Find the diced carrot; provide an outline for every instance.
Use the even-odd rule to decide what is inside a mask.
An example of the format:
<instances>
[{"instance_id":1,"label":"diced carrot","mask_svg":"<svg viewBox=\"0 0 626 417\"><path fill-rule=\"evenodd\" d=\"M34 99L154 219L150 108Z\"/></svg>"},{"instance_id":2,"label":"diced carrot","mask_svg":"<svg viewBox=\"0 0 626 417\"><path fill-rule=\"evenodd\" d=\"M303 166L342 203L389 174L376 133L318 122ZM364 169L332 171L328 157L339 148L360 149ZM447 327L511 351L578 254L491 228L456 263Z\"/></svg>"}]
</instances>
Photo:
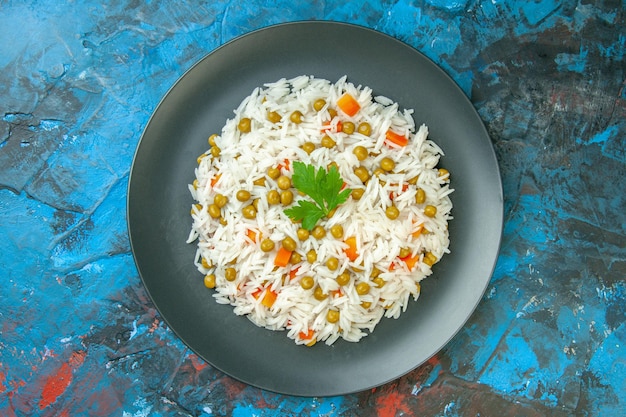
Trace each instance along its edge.
<instances>
[{"instance_id":1,"label":"diced carrot","mask_svg":"<svg viewBox=\"0 0 626 417\"><path fill-rule=\"evenodd\" d=\"M261 302L261 304L270 309L275 302L277 298L277 293L268 289L267 289L263 298Z\"/></svg>"},{"instance_id":2,"label":"diced carrot","mask_svg":"<svg viewBox=\"0 0 626 417\"><path fill-rule=\"evenodd\" d=\"M257 242L257 232L251 229L248 229L246 233L247 236L251 241L256 242Z\"/></svg>"},{"instance_id":3,"label":"diced carrot","mask_svg":"<svg viewBox=\"0 0 626 417\"><path fill-rule=\"evenodd\" d=\"M414 256L409 255L408 257L400 258L407 266L410 271L412 271L419 259L419 253Z\"/></svg>"},{"instance_id":4,"label":"diced carrot","mask_svg":"<svg viewBox=\"0 0 626 417\"><path fill-rule=\"evenodd\" d=\"M332 291L333 298L334 297L341 297L343 294L343 292L340 287L339 289Z\"/></svg>"},{"instance_id":5,"label":"diced carrot","mask_svg":"<svg viewBox=\"0 0 626 417\"><path fill-rule=\"evenodd\" d=\"M348 248L344 249L344 252L348 258L352 261L354 261L357 259L358 255L356 243L356 239L353 235L353 237L349 237L344 241L348 246Z\"/></svg>"},{"instance_id":6,"label":"diced carrot","mask_svg":"<svg viewBox=\"0 0 626 417\"><path fill-rule=\"evenodd\" d=\"M298 271L300 267L299 266L295 268L294 268L289 272L289 276L290 280L292 280L296 277L297 271Z\"/></svg>"},{"instance_id":7,"label":"diced carrot","mask_svg":"<svg viewBox=\"0 0 626 417\"><path fill-rule=\"evenodd\" d=\"M350 116L353 116L360 110L360 106L357 100L353 96L348 93L344 93L337 101L337 106L345 113Z\"/></svg>"},{"instance_id":8,"label":"diced carrot","mask_svg":"<svg viewBox=\"0 0 626 417\"><path fill-rule=\"evenodd\" d=\"M386 140L397 145L401 146L405 146L408 144L408 140L409 139L404 136L392 131L393 130L388 130L386 133Z\"/></svg>"},{"instance_id":9,"label":"diced carrot","mask_svg":"<svg viewBox=\"0 0 626 417\"><path fill-rule=\"evenodd\" d=\"M391 191L389 195L390 200L392 200L397 196L400 194L395 191ZM405 192L407 189L408 191L409 185L407 184L403 184L402 188L402 192ZM397 184L392 184L392 188L393 187L397 186Z\"/></svg>"},{"instance_id":10,"label":"diced carrot","mask_svg":"<svg viewBox=\"0 0 626 417\"><path fill-rule=\"evenodd\" d=\"M306 341L305 345L308 347L314 346L316 342L315 333L312 329L308 329L308 331L306 332L300 332L299 334L299 338L304 341Z\"/></svg>"},{"instance_id":11,"label":"diced carrot","mask_svg":"<svg viewBox=\"0 0 626 417\"><path fill-rule=\"evenodd\" d=\"M265 294L262 300L261 299L261 304L269 308L273 305L277 298L277 293L269 289L265 289ZM258 299L261 295L263 293L263 289L261 288L254 292L252 295L255 299Z\"/></svg>"},{"instance_id":12,"label":"diced carrot","mask_svg":"<svg viewBox=\"0 0 626 417\"><path fill-rule=\"evenodd\" d=\"M300 332L299 335L300 339L304 340L308 340L313 338L314 336L314 332L312 329L308 329L308 332Z\"/></svg>"},{"instance_id":13,"label":"diced carrot","mask_svg":"<svg viewBox=\"0 0 626 417\"><path fill-rule=\"evenodd\" d=\"M285 267L289 262L292 252L287 250L283 247L281 246L278 251L274 261L274 265L277 266Z\"/></svg>"},{"instance_id":14,"label":"diced carrot","mask_svg":"<svg viewBox=\"0 0 626 417\"><path fill-rule=\"evenodd\" d=\"M307 331L298 333L298 337L302 340L308 340L308 341L305 346L313 346L317 340L316 338L315 340L315 333L312 328Z\"/></svg>"},{"instance_id":15,"label":"diced carrot","mask_svg":"<svg viewBox=\"0 0 626 417\"><path fill-rule=\"evenodd\" d=\"M418 227L412 234L412 236L413 238L417 238L421 235L423 230L424 230L424 226L423 223L418 226Z\"/></svg>"},{"instance_id":16,"label":"diced carrot","mask_svg":"<svg viewBox=\"0 0 626 417\"><path fill-rule=\"evenodd\" d=\"M331 124L331 120L322 126L321 132L325 132L330 131L334 133L341 132L342 130L342 123L339 119L334 128Z\"/></svg>"},{"instance_id":17,"label":"diced carrot","mask_svg":"<svg viewBox=\"0 0 626 417\"><path fill-rule=\"evenodd\" d=\"M219 180L221 176L221 174L217 174L210 180L211 187L214 187Z\"/></svg>"},{"instance_id":18,"label":"diced carrot","mask_svg":"<svg viewBox=\"0 0 626 417\"><path fill-rule=\"evenodd\" d=\"M289 170L290 168L290 160L285 158L282 164L278 164L277 168L280 170L284 169Z\"/></svg>"}]
</instances>

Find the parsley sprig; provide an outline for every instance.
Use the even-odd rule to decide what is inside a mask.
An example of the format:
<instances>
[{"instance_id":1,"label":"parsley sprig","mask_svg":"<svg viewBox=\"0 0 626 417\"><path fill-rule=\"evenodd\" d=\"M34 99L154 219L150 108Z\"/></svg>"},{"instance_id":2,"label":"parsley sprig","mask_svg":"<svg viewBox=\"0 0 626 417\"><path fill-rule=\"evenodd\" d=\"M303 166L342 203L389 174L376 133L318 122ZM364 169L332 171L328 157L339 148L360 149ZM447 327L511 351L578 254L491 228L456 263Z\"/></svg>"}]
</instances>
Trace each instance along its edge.
<instances>
[{"instance_id":1,"label":"parsley sprig","mask_svg":"<svg viewBox=\"0 0 626 417\"><path fill-rule=\"evenodd\" d=\"M344 183L336 167L332 165L328 171L321 167L316 170L314 166L297 161L293 165L292 183L296 189L309 196L313 201L303 199L299 200L297 205L285 210L285 212L293 221L301 221L303 229L312 230L318 221L323 217L327 215L335 208L346 201L351 192L350 189L341 190Z\"/></svg>"}]
</instances>

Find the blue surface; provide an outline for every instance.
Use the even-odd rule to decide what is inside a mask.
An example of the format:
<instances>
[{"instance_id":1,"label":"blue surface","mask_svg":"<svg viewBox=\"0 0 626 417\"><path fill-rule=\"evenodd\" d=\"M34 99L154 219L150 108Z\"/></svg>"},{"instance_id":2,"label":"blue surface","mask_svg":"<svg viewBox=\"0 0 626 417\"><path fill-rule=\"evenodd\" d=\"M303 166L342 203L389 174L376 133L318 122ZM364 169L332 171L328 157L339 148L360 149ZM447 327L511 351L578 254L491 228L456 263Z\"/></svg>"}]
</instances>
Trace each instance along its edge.
<instances>
[{"instance_id":1,"label":"blue surface","mask_svg":"<svg viewBox=\"0 0 626 417\"><path fill-rule=\"evenodd\" d=\"M0 6L0 220L2 286L0 290L0 415L187 416L235 415L390 416L519 416L626 416L626 192L626 3L617 1L591 2L464 0L321 2L232 0L190 5L169 1L144 3L114 0L105 5L91 0L63 4L55 1L3 2ZM130 251L125 218L126 189L132 158L143 127L166 90L198 59L234 37L271 24L304 19L349 21L392 35L426 54L451 75L472 101L487 126L499 160L505 196L505 226L501 252L492 281L478 309L460 333L430 361L400 379L370 391L334 398L300 398L273 394L240 383L215 370L191 353L163 323L141 284Z\"/></svg>"}]
</instances>

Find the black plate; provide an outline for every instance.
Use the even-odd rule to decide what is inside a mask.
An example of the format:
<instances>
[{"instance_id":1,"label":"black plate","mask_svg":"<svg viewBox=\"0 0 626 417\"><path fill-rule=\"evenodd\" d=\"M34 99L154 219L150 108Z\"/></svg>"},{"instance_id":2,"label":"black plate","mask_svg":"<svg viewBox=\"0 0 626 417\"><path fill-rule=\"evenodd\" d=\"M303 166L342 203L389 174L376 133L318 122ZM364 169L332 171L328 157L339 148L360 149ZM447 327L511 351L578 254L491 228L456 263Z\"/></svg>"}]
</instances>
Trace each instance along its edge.
<instances>
[{"instance_id":1,"label":"black plate","mask_svg":"<svg viewBox=\"0 0 626 417\"><path fill-rule=\"evenodd\" d=\"M169 326L189 347L213 366L239 380L264 389L291 395L322 396L346 394L374 387L402 376L434 355L458 332L477 306L490 279L498 253L502 228L503 200L498 166L490 140L480 119L467 97L439 67L414 49L386 35L358 26L327 22L299 22L265 28L231 41L202 59L178 80L155 110L138 145L130 177L128 200L128 222L132 248L140 275L154 303ZM207 136L219 131L241 101L256 87L264 83L305 74L335 81L345 74L353 83L371 87L375 93L389 97L405 108L414 108L416 123L427 123L431 136L446 153L440 164L451 171L454 220L450 222L451 253L435 266L434 275L423 281L421 297L398 320L383 319L374 332L356 344L339 341L330 347L320 343L310 348L295 345L283 332L273 332L256 327L244 317L234 316L231 307L216 304L193 263L196 245L185 243L191 226L189 211L193 202L187 187L193 180L196 157L208 149Z\"/></svg>"}]
</instances>

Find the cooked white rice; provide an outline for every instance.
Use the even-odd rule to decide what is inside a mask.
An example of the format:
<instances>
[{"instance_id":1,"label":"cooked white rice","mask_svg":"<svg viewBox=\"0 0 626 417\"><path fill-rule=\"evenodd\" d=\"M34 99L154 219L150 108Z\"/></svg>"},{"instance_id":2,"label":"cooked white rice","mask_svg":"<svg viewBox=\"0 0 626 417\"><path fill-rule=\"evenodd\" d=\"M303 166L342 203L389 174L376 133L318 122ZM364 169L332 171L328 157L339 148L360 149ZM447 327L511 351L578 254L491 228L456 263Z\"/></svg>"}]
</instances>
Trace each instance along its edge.
<instances>
[{"instance_id":1,"label":"cooked white rice","mask_svg":"<svg viewBox=\"0 0 626 417\"><path fill-rule=\"evenodd\" d=\"M332 345L339 337L354 343L370 333L383 317L396 318L420 295L420 281L432 273L431 265L448 252L449 241L447 223L451 218L449 175L438 167L442 150L428 138L428 128L423 124L416 129L411 110L400 110L398 104L385 97L373 96L371 88L352 85L344 76L335 83L310 76L300 76L264 85L245 98L214 140L221 152L214 157L209 150L199 158L195 182L188 187L196 202L191 211L193 223L188 242L198 241L195 263L201 273L215 278L214 297L218 303L233 305L236 315L245 315L255 324L271 330L283 330L298 344L312 345L317 340ZM349 197L330 218L323 217L318 223L328 232L333 225L343 225L343 237L337 238L328 233L321 239L298 240L297 231L301 226L285 214L286 205L268 203L267 192L278 189L276 181L268 176L268 169L280 167L282 175L292 176L294 160L324 168L334 161L343 180L350 189L365 189L359 200ZM284 237L294 238L302 262L275 268L274 259ZM361 109L351 117L337 109L336 102L346 91L358 100ZM371 135L337 132L337 122L370 123ZM208 211L218 193L228 198L227 204L221 208L218 218L212 218ZM397 146L385 139L389 129L409 138L407 146ZM351 261L344 251L347 237L355 237L358 257ZM250 220L242 215L242 209L258 198L256 218ZM391 172L375 172L384 157L392 158L396 165ZM367 168L372 178L364 184L353 172L360 165ZM358 145L369 150L369 157L361 162L352 151ZM260 249L260 241L267 238L276 243L275 249L266 253ZM251 132L241 133L237 125L243 117L251 120ZM392 220L386 216L385 211L392 204L399 209L399 218ZM350 274L350 283L340 286L335 279L343 271ZM303 290L300 281L307 276L314 278L315 287ZM330 149L319 145L325 133L337 144ZM250 191L251 199L245 202L238 201L235 194L240 190ZM325 265L329 256L339 259L338 269L332 270ZM302 113L302 123L290 122L289 115L296 110ZM357 294L356 284L369 283L369 293ZM268 112L277 112L283 119L275 124L268 120ZM309 155L301 147L306 141L318 145ZM227 268L234 268L237 276L231 282L224 277ZM418 188L425 192L426 201L419 204L415 201ZM333 323L327 320L328 311L339 312L339 320ZM321 97L327 104L317 112L312 104ZM320 287L326 297L320 301L313 296L316 287ZM316 250L317 260L309 264L305 253ZM434 216L425 215L424 208L429 205L437 208ZM292 188L296 201L308 198ZM260 178L266 178L262 186L253 183ZM411 255L400 260L400 250ZM338 110L332 121L329 111ZM274 302L264 296L277 295Z\"/></svg>"}]
</instances>

